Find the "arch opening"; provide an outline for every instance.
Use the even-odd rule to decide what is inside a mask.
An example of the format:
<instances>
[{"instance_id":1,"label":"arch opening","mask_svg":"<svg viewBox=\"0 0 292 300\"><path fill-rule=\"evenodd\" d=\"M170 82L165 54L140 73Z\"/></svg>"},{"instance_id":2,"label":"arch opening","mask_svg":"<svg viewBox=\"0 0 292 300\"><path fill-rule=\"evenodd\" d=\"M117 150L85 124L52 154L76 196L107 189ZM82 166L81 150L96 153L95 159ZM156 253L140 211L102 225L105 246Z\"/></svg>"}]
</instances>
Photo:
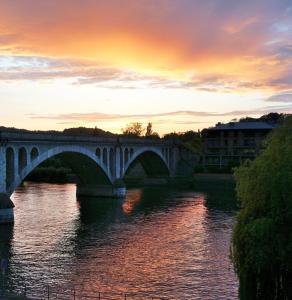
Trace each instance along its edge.
<instances>
[{"instance_id":1,"label":"arch opening","mask_svg":"<svg viewBox=\"0 0 292 300\"><path fill-rule=\"evenodd\" d=\"M120 161L120 177L122 177L123 171L124 162L123 151L121 147L119 151Z\"/></svg>"},{"instance_id":2,"label":"arch opening","mask_svg":"<svg viewBox=\"0 0 292 300\"><path fill-rule=\"evenodd\" d=\"M30 153L30 155L31 161L35 160L39 155L39 152L37 148L35 147L33 147Z\"/></svg>"},{"instance_id":3,"label":"arch opening","mask_svg":"<svg viewBox=\"0 0 292 300\"><path fill-rule=\"evenodd\" d=\"M124 175L125 179L133 177L139 177L139 175L142 179L144 177L153 178L165 178L170 176L170 173L168 168L166 164L162 158L156 153L152 151L145 151L139 155L131 162L126 171Z\"/></svg>"},{"instance_id":4,"label":"arch opening","mask_svg":"<svg viewBox=\"0 0 292 300\"><path fill-rule=\"evenodd\" d=\"M70 152L65 152L58 155L63 162L71 169L78 179L78 183L83 184L103 184L107 185L111 184L111 182L107 175L100 166L96 162L89 157L85 155L80 153Z\"/></svg>"},{"instance_id":5,"label":"arch opening","mask_svg":"<svg viewBox=\"0 0 292 300\"><path fill-rule=\"evenodd\" d=\"M125 148L124 155L124 160L125 164L127 164L129 159L129 152L128 148Z\"/></svg>"},{"instance_id":6,"label":"arch opening","mask_svg":"<svg viewBox=\"0 0 292 300\"><path fill-rule=\"evenodd\" d=\"M23 147L22 146L19 150L18 154L19 170L18 168L19 174L21 174L21 173L27 165L27 152L25 148Z\"/></svg>"},{"instance_id":7,"label":"arch opening","mask_svg":"<svg viewBox=\"0 0 292 300\"><path fill-rule=\"evenodd\" d=\"M107 154L107 150L105 147L103 150L103 160L102 158L103 164L107 166L108 164Z\"/></svg>"},{"instance_id":8,"label":"arch opening","mask_svg":"<svg viewBox=\"0 0 292 300\"><path fill-rule=\"evenodd\" d=\"M115 157L113 148L111 148L109 153L110 167L110 172L113 177L115 170Z\"/></svg>"},{"instance_id":9,"label":"arch opening","mask_svg":"<svg viewBox=\"0 0 292 300\"><path fill-rule=\"evenodd\" d=\"M47 164L52 159L60 159L76 176L76 180L73 182L79 185L95 185L112 186L111 178L102 164L100 166L96 156L82 148L78 149L62 149L56 148L51 151L49 158L47 153L43 153L33 162L25 168L20 177L13 176L13 180L9 181L9 186L7 186L7 193L12 194L15 190L23 181L28 180L44 182L55 182L48 180L43 180L42 176L44 171L41 167L48 167L45 173L49 170L50 176L55 176L54 167ZM66 176L66 171L64 174L64 165L63 167L63 171L61 167L61 175L65 176ZM32 178L32 175L37 176L37 178ZM7 155L11 156L10 151ZM67 181L59 181L64 183Z\"/></svg>"},{"instance_id":10,"label":"arch opening","mask_svg":"<svg viewBox=\"0 0 292 300\"><path fill-rule=\"evenodd\" d=\"M97 148L96 151L96 155L98 158L99 160L101 156L101 152L100 148Z\"/></svg>"},{"instance_id":11,"label":"arch opening","mask_svg":"<svg viewBox=\"0 0 292 300\"><path fill-rule=\"evenodd\" d=\"M130 158L132 158L134 154L134 149L132 147L130 150Z\"/></svg>"}]
</instances>

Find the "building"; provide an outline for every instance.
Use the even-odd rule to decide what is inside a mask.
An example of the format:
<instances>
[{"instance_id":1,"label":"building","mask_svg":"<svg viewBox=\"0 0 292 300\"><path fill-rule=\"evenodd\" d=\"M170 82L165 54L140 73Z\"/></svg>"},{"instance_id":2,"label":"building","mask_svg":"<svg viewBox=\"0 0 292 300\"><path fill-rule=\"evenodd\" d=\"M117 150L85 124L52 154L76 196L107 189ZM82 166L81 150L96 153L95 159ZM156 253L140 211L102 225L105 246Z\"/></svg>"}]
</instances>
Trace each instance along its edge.
<instances>
[{"instance_id":1,"label":"building","mask_svg":"<svg viewBox=\"0 0 292 300\"><path fill-rule=\"evenodd\" d=\"M233 166L241 164L245 159L254 159L261 151L264 147L264 141L271 130L275 128L277 125L264 122L230 122L226 124L219 123L214 127L202 130L202 136L204 148L203 165L207 167L211 166L220 168Z\"/></svg>"}]
</instances>

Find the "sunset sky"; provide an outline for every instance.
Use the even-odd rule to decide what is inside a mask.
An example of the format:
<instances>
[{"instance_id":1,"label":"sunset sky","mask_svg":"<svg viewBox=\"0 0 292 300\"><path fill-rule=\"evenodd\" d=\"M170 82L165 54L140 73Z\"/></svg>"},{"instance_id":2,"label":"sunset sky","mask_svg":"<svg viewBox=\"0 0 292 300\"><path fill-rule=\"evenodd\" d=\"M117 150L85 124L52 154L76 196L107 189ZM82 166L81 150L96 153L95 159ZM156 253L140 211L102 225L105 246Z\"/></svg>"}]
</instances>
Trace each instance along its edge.
<instances>
[{"instance_id":1,"label":"sunset sky","mask_svg":"<svg viewBox=\"0 0 292 300\"><path fill-rule=\"evenodd\" d=\"M129 122L152 122L155 130L162 134L171 131L195 130L210 126L219 121L225 121L246 116L258 116L273 111L292 113L292 0L42 0L0 0L0 125L31 129L60 129L78 126L97 127L118 133Z\"/></svg>"}]
</instances>

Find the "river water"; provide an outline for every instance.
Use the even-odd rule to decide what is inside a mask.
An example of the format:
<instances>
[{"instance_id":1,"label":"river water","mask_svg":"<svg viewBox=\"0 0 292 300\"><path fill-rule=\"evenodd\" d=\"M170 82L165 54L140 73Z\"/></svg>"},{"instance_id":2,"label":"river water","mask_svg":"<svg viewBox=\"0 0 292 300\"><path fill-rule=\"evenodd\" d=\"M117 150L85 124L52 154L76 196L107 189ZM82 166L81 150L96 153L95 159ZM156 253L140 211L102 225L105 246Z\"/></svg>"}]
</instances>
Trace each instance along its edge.
<instances>
[{"instance_id":1,"label":"river water","mask_svg":"<svg viewBox=\"0 0 292 300\"><path fill-rule=\"evenodd\" d=\"M15 226L0 226L0 256L8 258L9 268L4 280L6 288L19 293L26 284L28 293L41 294L46 291L46 287L50 284L50 292L58 291L65 293L64 298L72 300L72 293L68 291L75 286L76 293L96 297L100 291L103 299L124 299L123 295L127 292L127 299L189 299L237 299L238 283L229 258L230 239L235 214L234 205L229 203L235 201L233 197L225 199L225 194L220 192L206 193L193 191L156 188L130 189L124 200L108 199L76 199L74 184L61 185L51 184L26 183L13 194L12 199L15 204Z\"/></svg>"}]
</instances>

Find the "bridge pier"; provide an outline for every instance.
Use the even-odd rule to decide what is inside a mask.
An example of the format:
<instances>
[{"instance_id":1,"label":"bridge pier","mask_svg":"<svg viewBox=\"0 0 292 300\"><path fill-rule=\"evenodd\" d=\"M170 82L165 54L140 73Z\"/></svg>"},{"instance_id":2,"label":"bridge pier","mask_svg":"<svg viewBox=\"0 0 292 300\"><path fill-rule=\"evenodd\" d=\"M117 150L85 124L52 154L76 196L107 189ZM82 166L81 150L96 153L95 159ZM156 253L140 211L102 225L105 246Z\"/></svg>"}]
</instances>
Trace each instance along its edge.
<instances>
[{"instance_id":1,"label":"bridge pier","mask_svg":"<svg viewBox=\"0 0 292 300\"><path fill-rule=\"evenodd\" d=\"M6 224L13 223L14 221L14 205L10 198L7 194L3 193L0 193L0 224Z\"/></svg>"}]
</instances>

